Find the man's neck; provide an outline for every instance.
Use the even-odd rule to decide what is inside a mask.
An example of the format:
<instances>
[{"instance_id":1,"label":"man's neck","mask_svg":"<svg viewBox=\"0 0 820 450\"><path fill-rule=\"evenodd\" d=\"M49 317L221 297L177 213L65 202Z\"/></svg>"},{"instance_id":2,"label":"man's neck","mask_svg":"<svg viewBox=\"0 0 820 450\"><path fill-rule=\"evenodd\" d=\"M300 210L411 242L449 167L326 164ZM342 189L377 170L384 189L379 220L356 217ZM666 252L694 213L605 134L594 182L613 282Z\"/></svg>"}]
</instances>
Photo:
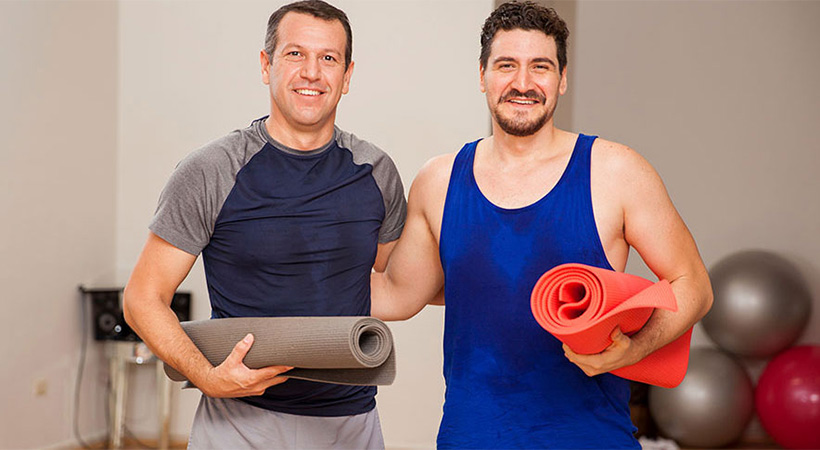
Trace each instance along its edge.
<instances>
[{"instance_id":1,"label":"man's neck","mask_svg":"<svg viewBox=\"0 0 820 450\"><path fill-rule=\"evenodd\" d=\"M492 144L490 148L495 157L503 161L530 160L553 157L563 151L560 136L566 133L554 127L551 120L537 132L528 136L516 136L506 133L494 122L493 129Z\"/></svg>"},{"instance_id":2,"label":"man's neck","mask_svg":"<svg viewBox=\"0 0 820 450\"><path fill-rule=\"evenodd\" d=\"M289 122L280 116L276 116L272 114L265 121L266 129L271 137L280 143L295 150L308 151L322 147L332 139L334 131L334 121L329 121L324 125L313 127L300 127Z\"/></svg>"}]
</instances>

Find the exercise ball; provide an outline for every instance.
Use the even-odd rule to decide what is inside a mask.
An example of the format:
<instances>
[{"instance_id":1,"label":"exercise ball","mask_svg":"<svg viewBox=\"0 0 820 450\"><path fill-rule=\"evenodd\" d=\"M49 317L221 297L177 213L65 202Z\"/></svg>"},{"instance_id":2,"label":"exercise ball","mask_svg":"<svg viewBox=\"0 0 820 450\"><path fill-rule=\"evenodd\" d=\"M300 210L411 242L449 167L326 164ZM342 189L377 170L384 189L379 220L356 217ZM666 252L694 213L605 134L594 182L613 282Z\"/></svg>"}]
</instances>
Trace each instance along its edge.
<instances>
[{"instance_id":1,"label":"exercise ball","mask_svg":"<svg viewBox=\"0 0 820 450\"><path fill-rule=\"evenodd\" d=\"M759 379L755 395L757 412L762 425L777 443L786 448L820 449L820 345L793 347L778 355L768 363Z\"/></svg>"},{"instance_id":2,"label":"exercise ball","mask_svg":"<svg viewBox=\"0 0 820 450\"><path fill-rule=\"evenodd\" d=\"M717 349L711 348L696 348L691 351L689 364L686 375L681 384L671 389L652 386L649 393L649 406L650 412L660 431L683 446L698 447L720 447L736 441L741 435L752 417L754 410L754 393L751 380L742 366L731 356Z\"/></svg>"},{"instance_id":3,"label":"exercise ball","mask_svg":"<svg viewBox=\"0 0 820 450\"><path fill-rule=\"evenodd\" d=\"M798 339L806 325L811 311L811 298L808 288L794 265L778 255L763 251L745 251L730 256L718 262L709 272L714 293L714 302L710 311L702 320L703 328L710 338L721 348L736 355L759 358L772 356L791 345Z\"/></svg>"}]
</instances>

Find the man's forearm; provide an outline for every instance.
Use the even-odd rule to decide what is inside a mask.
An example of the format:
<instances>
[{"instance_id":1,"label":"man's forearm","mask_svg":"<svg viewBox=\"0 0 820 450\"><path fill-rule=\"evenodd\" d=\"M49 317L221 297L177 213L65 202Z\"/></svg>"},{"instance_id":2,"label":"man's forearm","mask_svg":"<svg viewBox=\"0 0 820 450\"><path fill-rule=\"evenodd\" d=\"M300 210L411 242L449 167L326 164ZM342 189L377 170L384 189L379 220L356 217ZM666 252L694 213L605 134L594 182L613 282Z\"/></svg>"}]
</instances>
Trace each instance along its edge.
<instances>
[{"instance_id":1,"label":"man's forearm","mask_svg":"<svg viewBox=\"0 0 820 450\"><path fill-rule=\"evenodd\" d=\"M168 305L159 298L152 298L146 294L139 299L137 292L125 292L124 310L126 321L156 356L173 367L188 378L191 382L199 387L203 385L208 373L213 367L190 339L181 327L177 317Z\"/></svg>"},{"instance_id":2,"label":"man's forearm","mask_svg":"<svg viewBox=\"0 0 820 450\"><path fill-rule=\"evenodd\" d=\"M631 337L641 359L678 338L688 330L708 312L712 301L712 293L707 280L702 280L697 277L682 277L670 282L671 288L677 302L678 307L677 311L672 311L657 309L642 329Z\"/></svg>"}]
</instances>

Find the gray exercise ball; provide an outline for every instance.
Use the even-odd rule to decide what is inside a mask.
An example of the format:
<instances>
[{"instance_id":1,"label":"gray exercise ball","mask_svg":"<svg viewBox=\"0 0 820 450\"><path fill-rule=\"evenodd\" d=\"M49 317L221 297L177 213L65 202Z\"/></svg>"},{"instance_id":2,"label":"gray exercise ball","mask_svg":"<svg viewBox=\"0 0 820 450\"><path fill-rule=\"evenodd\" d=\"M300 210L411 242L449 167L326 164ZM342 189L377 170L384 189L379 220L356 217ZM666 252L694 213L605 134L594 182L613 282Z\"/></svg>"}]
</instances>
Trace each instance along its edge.
<instances>
[{"instance_id":1,"label":"gray exercise ball","mask_svg":"<svg viewBox=\"0 0 820 450\"><path fill-rule=\"evenodd\" d=\"M746 251L731 255L715 264L709 272L714 292L714 302L710 311L702 320L703 329L720 348L737 355L760 358L772 356L788 347L798 339L807 324L811 310L811 298L808 288L795 266L785 259L771 252L759 251Z\"/></svg>"},{"instance_id":2,"label":"gray exercise ball","mask_svg":"<svg viewBox=\"0 0 820 450\"><path fill-rule=\"evenodd\" d=\"M736 441L741 435L752 417L754 411L752 382L745 370L733 357L717 349L711 348L696 348L691 351L689 364L685 378L678 387L670 389L654 386L650 386L649 397L650 414L662 432L683 446L696 447L721 447Z\"/></svg>"}]
</instances>

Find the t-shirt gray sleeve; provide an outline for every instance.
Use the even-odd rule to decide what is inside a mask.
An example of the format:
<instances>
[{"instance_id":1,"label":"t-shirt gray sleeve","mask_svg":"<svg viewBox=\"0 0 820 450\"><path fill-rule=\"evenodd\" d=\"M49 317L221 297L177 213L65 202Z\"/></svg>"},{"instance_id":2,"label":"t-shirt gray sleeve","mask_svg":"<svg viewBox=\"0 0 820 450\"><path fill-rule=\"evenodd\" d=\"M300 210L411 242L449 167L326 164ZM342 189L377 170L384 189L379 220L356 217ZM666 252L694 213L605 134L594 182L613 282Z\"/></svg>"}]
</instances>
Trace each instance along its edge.
<instances>
[{"instance_id":1,"label":"t-shirt gray sleeve","mask_svg":"<svg viewBox=\"0 0 820 450\"><path fill-rule=\"evenodd\" d=\"M355 164L371 164L373 176L382 194L385 210L385 217L379 232L378 242L381 244L391 242L399 238L405 224L407 204L400 175L392 159L382 150L373 144L360 139L353 134L336 128L337 140L340 146L351 150Z\"/></svg>"},{"instance_id":2,"label":"t-shirt gray sleeve","mask_svg":"<svg viewBox=\"0 0 820 450\"><path fill-rule=\"evenodd\" d=\"M386 154L382 153L383 157L378 159L373 169L373 176L381 190L385 205L385 218L379 233L379 244L391 242L399 238L403 229L406 219L406 211L407 205L402 182L400 175L395 165L390 157Z\"/></svg>"},{"instance_id":3,"label":"t-shirt gray sleeve","mask_svg":"<svg viewBox=\"0 0 820 450\"><path fill-rule=\"evenodd\" d=\"M211 143L187 156L177 166L161 193L155 215L149 226L150 231L174 246L192 255L198 255L207 245L213 233L217 217L234 183L235 175L242 164L243 153L236 151L238 141L244 140L238 133L234 133Z\"/></svg>"}]
</instances>

